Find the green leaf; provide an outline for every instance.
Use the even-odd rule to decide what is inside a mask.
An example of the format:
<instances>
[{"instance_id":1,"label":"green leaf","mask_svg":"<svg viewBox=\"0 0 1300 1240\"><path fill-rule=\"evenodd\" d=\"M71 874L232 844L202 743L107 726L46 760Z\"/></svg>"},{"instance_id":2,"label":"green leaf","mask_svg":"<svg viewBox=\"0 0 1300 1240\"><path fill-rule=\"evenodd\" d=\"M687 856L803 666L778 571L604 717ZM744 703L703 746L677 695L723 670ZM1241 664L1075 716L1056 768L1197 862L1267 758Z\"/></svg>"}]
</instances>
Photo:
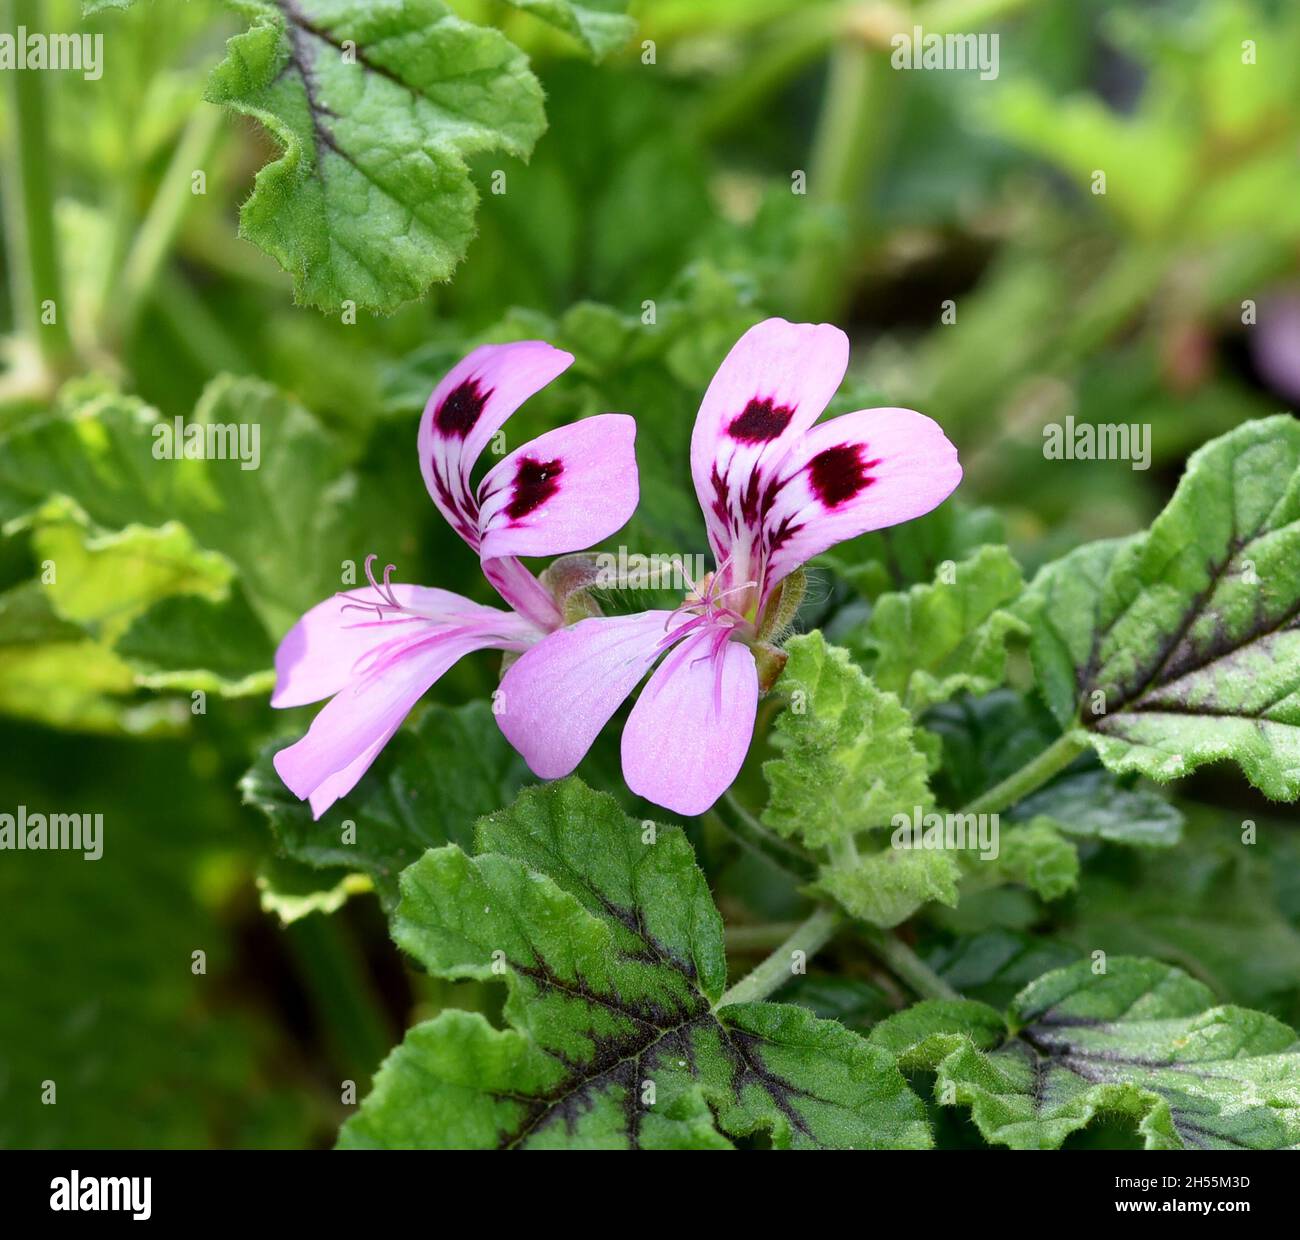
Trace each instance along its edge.
<instances>
[{"instance_id":1,"label":"green leaf","mask_svg":"<svg viewBox=\"0 0 1300 1240\"><path fill-rule=\"evenodd\" d=\"M1169 781L1213 760L1233 759L1256 788L1276 800L1300 796L1300 423L1285 415L1247 423L1195 452L1172 500L1144 536L1084 547L1040 571L1026 597L1026 611L1034 627L1031 650L1043 695L1063 726L1078 726L1110 769Z\"/></svg>"},{"instance_id":2,"label":"green leaf","mask_svg":"<svg viewBox=\"0 0 1300 1240\"><path fill-rule=\"evenodd\" d=\"M137 684L152 689L202 690L232 697L268 693L274 687L274 647L264 626L253 611L242 588L235 587L226 601L217 603L191 595L175 595L161 600L136 620L114 646L115 652L132 666Z\"/></svg>"},{"instance_id":3,"label":"green leaf","mask_svg":"<svg viewBox=\"0 0 1300 1240\"><path fill-rule=\"evenodd\" d=\"M1300 1139L1300 1044L1291 1028L1264 1014L1233 1006L1214 1006L1210 990L1180 971L1155 961L1111 957L1105 974L1095 976L1087 960L1048 974L1029 985L1013 1002L1004 1023L994 1010L973 1002L924 1002L876 1026L870 1041L896 1055L904 1068L936 1070L935 1096L941 1103L966 1105L985 1140L1019 1149L1054 1148L1101 1114L1120 1115L1133 1122L1147 1149L1271 1149L1293 1147Z\"/></svg>"},{"instance_id":4,"label":"green leaf","mask_svg":"<svg viewBox=\"0 0 1300 1240\"><path fill-rule=\"evenodd\" d=\"M762 820L785 836L799 835L809 847L820 847L863 830L885 826L897 812L908 815L932 805L925 758L914 742L912 720L895 695L875 687L840 647L828 646L820 631L790 638L785 647L789 659L776 688L790 703L775 722L771 739L782 755L763 764L771 795Z\"/></svg>"},{"instance_id":5,"label":"green leaf","mask_svg":"<svg viewBox=\"0 0 1300 1240\"><path fill-rule=\"evenodd\" d=\"M478 701L454 708L432 703L414 726L398 730L355 789L315 822L308 805L291 795L273 768L272 757L284 742L270 744L239 783L244 799L267 815L279 847L293 860L331 872L327 882L333 883L341 871L359 871L369 876L387 908L396 905L398 874L427 849L448 843L472 844L474 822L512 798L528 775L522 761L501 734L488 705ZM347 843L343 829L351 823L355 840Z\"/></svg>"},{"instance_id":6,"label":"green leaf","mask_svg":"<svg viewBox=\"0 0 1300 1240\"><path fill-rule=\"evenodd\" d=\"M1103 769L1093 769L1065 775L1021 801L1013 813L1014 819L1031 819L1040 815L1050 818L1060 830L1076 836L1147 847L1168 847L1179 843L1185 819L1181 811L1150 788L1129 788L1119 785L1111 773Z\"/></svg>"},{"instance_id":7,"label":"green leaf","mask_svg":"<svg viewBox=\"0 0 1300 1240\"><path fill-rule=\"evenodd\" d=\"M38 416L0 437L0 520L9 531L29 527L37 554L54 562L58 574L49 588L55 607L113 653L114 667L129 672L121 688L201 690L233 695L265 692L272 679L273 642L309 607L340 588L349 562L355 572L369 550L387 552L399 565L408 564L416 543L396 515L405 493L397 482L380 489L352 470L341 443L304 410L267 384L224 376L209 384L193 413L176 424L137 400L99 391L72 401L69 411ZM183 456L196 435L204 438L202 455ZM209 456L208 435L213 447L227 456Z\"/></svg>"},{"instance_id":8,"label":"green leaf","mask_svg":"<svg viewBox=\"0 0 1300 1240\"><path fill-rule=\"evenodd\" d=\"M1040 815L1021 825L1010 826L1000 831L999 855L987 863L977 856L969 865L977 873L987 867L998 881L1022 883L1045 900L1056 900L1075 887L1079 874L1079 858L1076 848L1062 834L1060 825L1050 818Z\"/></svg>"},{"instance_id":9,"label":"green leaf","mask_svg":"<svg viewBox=\"0 0 1300 1240\"><path fill-rule=\"evenodd\" d=\"M850 864L832 864L821 868L816 887L832 897L855 917L883 927L892 927L912 916L923 904L933 900L949 905L957 904L960 868L953 856L946 852L922 849L906 850L884 847L878 852L858 857Z\"/></svg>"},{"instance_id":10,"label":"green leaf","mask_svg":"<svg viewBox=\"0 0 1300 1240\"><path fill-rule=\"evenodd\" d=\"M52 725L87 732L132 732L173 731L180 721L166 704L137 705L126 700L135 688L131 669L106 645L88 636L81 627L59 617L50 604L48 589L35 580L0 593L0 712Z\"/></svg>"},{"instance_id":11,"label":"green leaf","mask_svg":"<svg viewBox=\"0 0 1300 1240\"><path fill-rule=\"evenodd\" d=\"M870 674L881 688L897 694L914 714L960 693L985 694L1000 684L1005 676L1006 646L1009 638L1028 634L1027 625L1004 607L1018 597L1024 585L1019 566L1004 546L985 546L968 559L941 571L934 583L913 586L907 594L885 594L876 601L865 639L876 655Z\"/></svg>"},{"instance_id":12,"label":"green leaf","mask_svg":"<svg viewBox=\"0 0 1300 1240\"><path fill-rule=\"evenodd\" d=\"M526 159L545 127L541 88L522 54L500 32L461 21L439 0L410 0L376 5L366 0L235 0L235 7L253 21L250 30L229 40L227 58L212 72L206 97L261 121L283 149L282 157L258 172L253 195L241 207L241 233L274 257L292 275L298 300L333 312L346 301L386 313L450 276L473 236L477 199L466 161L472 155L495 151Z\"/></svg>"},{"instance_id":13,"label":"green leaf","mask_svg":"<svg viewBox=\"0 0 1300 1240\"><path fill-rule=\"evenodd\" d=\"M1106 849L1090 859L1086 879L1056 934L1084 953L1096 950L1161 958L1207 983L1218 995L1294 1021L1300 1018L1300 925L1289 919L1279 888L1285 876L1295 872L1295 856L1286 848L1294 834L1281 824L1257 823L1258 839L1254 844L1243 843L1239 816L1225 824L1223 812L1200 810L1191 820L1180 848L1155 850Z\"/></svg>"},{"instance_id":14,"label":"green leaf","mask_svg":"<svg viewBox=\"0 0 1300 1240\"><path fill-rule=\"evenodd\" d=\"M626 15L626 0L508 0L512 5L538 17L581 41L594 59L599 59L624 45L635 30L636 23Z\"/></svg>"},{"instance_id":15,"label":"green leaf","mask_svg":"<svg viewBox=\"0 0 1300 1240\"><path fill-rule=\"evenodd\" d=\"M159 599L176 593L217 601L225 596L233 573L225 558L198 547L188 529L174 521L155 528L131 524L119 531L99 532L89 529L87 519L69 501L55 499L36 515L32 547L37 558L54 566L54 577L46 589L55 612L112 645L134 621Z\"/></svg>"},{"instance_id":16,"label":"green leaf","mask_svg":"<svg viewBox=\"0 0 1300 1240\"><path fill-rule=\"evenodd\" d=\"M614 800L571 779L523 792L514 806L480 823L478 857L452 846L431 851L403 873L393 936L438 977L506 981L505 1029L496 1029L480 1016L452 1010L412 1029L376 1075L373 1091L340 1134L344 1148L727 1148L735 1140L766 1137L778 1148L924 1148L931 1141L919 1101L907 1088L889 1055L839 1025L791 1005L764 1002L720 1005L726 974L721 920L681 829L624 817Z\"/></svg>"}]
</instances>

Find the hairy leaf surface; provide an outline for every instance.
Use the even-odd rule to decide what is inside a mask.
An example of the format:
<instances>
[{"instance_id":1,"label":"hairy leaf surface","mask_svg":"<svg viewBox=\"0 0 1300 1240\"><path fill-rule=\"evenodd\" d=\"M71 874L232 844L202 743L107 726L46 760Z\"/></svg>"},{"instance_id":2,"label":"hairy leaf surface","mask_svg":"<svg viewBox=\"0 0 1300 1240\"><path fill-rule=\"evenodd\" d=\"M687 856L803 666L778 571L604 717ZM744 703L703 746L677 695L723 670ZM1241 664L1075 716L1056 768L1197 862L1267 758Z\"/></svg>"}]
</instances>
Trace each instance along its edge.
<instances>
[{"instance_id":1,"label":"hairy leaf surface","mask_svg":"<svg viewBox=\"0 0 1300 1240\"><path fill-rule=\"evenodd\" d=\"M432 850L402 874L395 939L433 973L446 978L504 979L508 989L502 1030L475 1014L452 1010L414 1028L378 1071L372 1092L341 1133L343 1147L602 1148L727 1148L735 1140L764 1135L780 1148L925 1148L930 1137L920 1108L888 1054L832 1021L820 1020L805 1008L765 1002L719 1005L726 979L721 920L682 830L628 819L612 799L572 779L523 792L515 805L481 821L477 857L455 846Z\"/></svg>"},{"instance_id":2,"label":"hairy leaf surface","mask_svg":"<svg viewBox=\"0 0 1300 1240\"><path fill-rule=\"evenodd\" d=\"M1193 454L1174 497L1146 534L1125 540L1087 545L1041 570L1026 598L1034 630L1031 648L1044 697L1063 726L1077 726L1111 769L1168 781L1214 760L1229 759L1269 798L1291 800L1300 794L1300 423L1286 415L1248 422Z\"/></svg>"},{"instance_id":3,"label":"hairy leaf surface","mask_svg":"<svg viewBox=\"0 0 1300 1240\"><path fill-rule=\"evenodd\" d=\"M1290 1147L1300 1140L1300 1045L1293 1030L1268 1015L1234 1006L1215 1006L1211 991L1179 970L1155 961L1121 957L1108 960L1106 974L1095 975L1088 960L1044 975L1016 996L1004 1020L995 1010L975 1002L926 1001L887 1020L873 1030L871 1041L896 1053L902 1066L937 1071L936 1099L969 1107L976 1125L987 1141L1020 1149L1055 1148L1102 1113L1123 1116L1133 1123L1148 1149L1257 1149Z\"/></svg>"}]
</instances>

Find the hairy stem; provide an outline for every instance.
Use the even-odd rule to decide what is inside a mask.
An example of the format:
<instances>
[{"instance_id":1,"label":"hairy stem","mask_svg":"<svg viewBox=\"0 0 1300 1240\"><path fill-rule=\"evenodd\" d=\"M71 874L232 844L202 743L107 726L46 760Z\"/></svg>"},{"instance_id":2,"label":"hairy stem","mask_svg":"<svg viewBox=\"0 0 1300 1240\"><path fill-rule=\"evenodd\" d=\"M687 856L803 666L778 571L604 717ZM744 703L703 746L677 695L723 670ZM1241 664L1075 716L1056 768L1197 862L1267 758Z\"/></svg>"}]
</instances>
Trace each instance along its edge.
<instances>
[{"instance_id":1,"label":"hairy stem","mask_svg":"<svg viewBox=\"0 0 1300 1240\"><path fill-rule=\"evenodd\" d=\"M800 846L779 836L764 826L728 791L722 798L728 812L725 816L715 810L704 816L711 821L715 821L744 846L803 882L813 877L817 868L816 860Z\"/></svg>"},{"instance_id":2,"label":"hairy stem","mask_svg":"<svg viewBox=\"0 0 1300 1240\"><path fill-rule=\"evenodd\" d=\"M1077 739L1071 732L1058 739L1034 759L999 783L970 802L960 812L964 814L996 813L1013 805L1044 784L1066 767L1087 748L1086 742Z\"/></svg>"},{"instance_id":3,"label":"hairy stem","mask_svg":"<svg viewBox=\"0 0 1300 1240\"><path fill-rule=\"evenodd\" d=\"M855 931L894 975L904 982L921 998L934 999L958 999L960 995L925 963L912 949L892 932L872 927L855 927Z\"/></svg>"},{"instance_id":4,"label":"hairy stem","mask_svg":"<svg viewBox=\"0 0 1300 1240\"><path fill-rule=\"evenodd\" d=\"M820 907L803 922L764 960L752 971L725 992L716 1006L763 1000L791 979L794 952L802 952L805 958L812 955L828 941L841 923L838 914L830 908Z\"/></svg>"}]
</instances>

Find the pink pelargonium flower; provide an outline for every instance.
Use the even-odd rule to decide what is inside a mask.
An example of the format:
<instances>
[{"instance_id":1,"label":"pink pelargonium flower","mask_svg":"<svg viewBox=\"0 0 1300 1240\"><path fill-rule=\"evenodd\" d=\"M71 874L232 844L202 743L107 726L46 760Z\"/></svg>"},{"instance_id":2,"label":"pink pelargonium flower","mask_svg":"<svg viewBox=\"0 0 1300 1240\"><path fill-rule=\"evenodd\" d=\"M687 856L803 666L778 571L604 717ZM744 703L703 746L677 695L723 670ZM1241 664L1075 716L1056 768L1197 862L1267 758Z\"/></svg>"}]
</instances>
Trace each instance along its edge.
<instances>
[{"instance_id":1,"label":"pink pelargonium flower","mask_svg":"<svg viewBox=\"0 0 1300 1240\"><path fill-rule=\"evenodd\" d=\"M691 472L718 567L674 610L586 620L552 634L513 663L502 682L506 709L497 722L539 777L555 779L573 771L611 715L663 655L631 712L622 735L622 767L630 790L683 815L701 814L731 785L750 745L760 690L759 654L769 681L784 658L765 643L782 611L780 585L802 563L844 539L923 515L945 500L962 478L956 450L933 420L909 409L879 408L849 413L814 426L845 374L849 341L836 327L770 319L750 329L732 349L709 386L696 419L691 446Z\"/></svg>"},{"instance_id":2,"label":"pink pelargonium flower","mask_svg":"<svg viewBox=\"0 0 1300 1240\"><path fill-rule=\"evenodd\" d=\"M484 573L512 610L482 605L443 590L391 582L392 564L378 583L366 558L367 586L333 596L306 612L277 648L273 707L292 707L330 698L303 738L274 755L275 770L295 795L310 802L315 818L354 787L419 698L463 655L484 648L523 652L562 624L561 610L553 596L516 557L558 555L585 549L618 529L631 517L638 500L634 419L621 413L596 415L543 434L500 460L474 489L470 475L484 448L516 409L570 365L573 356L538 340L476 348L438 384L425 408L418 434L419 463L434 503L465 541L478 552Z\"/></svg>"}]
</instances>

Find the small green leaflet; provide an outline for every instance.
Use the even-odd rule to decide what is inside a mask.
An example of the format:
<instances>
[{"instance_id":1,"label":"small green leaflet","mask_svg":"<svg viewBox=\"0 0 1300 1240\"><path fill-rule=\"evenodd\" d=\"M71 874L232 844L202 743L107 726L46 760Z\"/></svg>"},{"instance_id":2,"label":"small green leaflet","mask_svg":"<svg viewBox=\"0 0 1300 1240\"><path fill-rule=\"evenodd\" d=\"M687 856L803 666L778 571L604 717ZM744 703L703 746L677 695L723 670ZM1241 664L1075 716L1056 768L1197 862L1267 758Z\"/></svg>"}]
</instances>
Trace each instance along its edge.
<instances>
[{"instance_id":1,"label":"small green leaflet","mask_svg":"<svg viewBox=\"0 0 1300 1240\"><path fill-rule=\"evenodd\" d=\"M1058 899L1077 885L1080 867L1078 854L1074 846L1062 833L1062 825L1047 817L1038 816L1023 824L1003 824L1000 831L998 857L987 861L974 854L967 867L977 882L984 878L984 870L993 881L1021 883L1047 901Z\"/></svg>"},{"instance_id":2,"label":"small green leaflet","mask_svg":"<svg viewBox=\"0 0 1300 1240\"><path fill-rule=\"evenodd\" d=\"M877 600L866 633L866 643L876 654L870 671L878 687L896 693L914 715L963 691L985 694L1000 684L1005 676L1006 646L1010 637L1027 635L1027 625L1005 608L1020 595L1024 584L1018 564L1004 546L986 546L964 561L941 568L934 583L914 586L906 593L885 594Z\"/></svg>"},{"instance_id":3,"label":"small green leaflet","mask_svg":"<svg viewBox=\"0 0 1300 1240\"><path fill-rule=\"evenodd\" d=\"M766 1136L779 1148L927 1148L931 1139L920 1102L908 1089L889 1054L839 1025L794 1005L760 1002L718 1006L727 980L721 919L682 830L627 818L612 798L571 779L524 791L513 806L480 821L476 857L453 845L431 851L404 872L393 930L397 942L438 977L505 980L508 990L501 1030L476 1013L448 1011L414 1028L378 1070L371 1093L340 1133L343 1148L727 1148L736 1140Z\"/></svg>"},{"instance_id":4,"label":"small green leaflet","mask_svg":"<svg viewBox=\"0 0 1300 1240\"><path fill-rule=\"evenodd\" d=\"M1136 771L1165 782L1214 760L1233 759L1253 785L1270 798L1293 801L1300 793L1300 422L1282 415L1246 423L1195 452L1173 498L1147 533L1130 539L1086 545L1040 571L1025 597L1025 613L1033 625L1031 651L1043 695L1062 726L1076 726L1114 772Z\"/></svg>"},{"instance_id":5,"label":"small green leaflet","mask_svg":"<svg viewBox=\"0 0 1300 1240\"><path fill-rule=\"evenodd\" d=\"M1300 1143L1300 1043L1291 1029L1269 1015L1233 1006L1215 1006L1210 990L1177 969L1155 961L1114 956L1098 976L1087 960L1044 975L1018 994L1004 1019L993 1009L972 1001L926 1001L879 1024L870 1041L896 1054L903 1068L936 1070L935 1098L942 1104L967 1106L986 1141L1021 1149L1055 1148L1102 1112L1130 1118L1148 1149L1278 1149Z\"/></svg>"},{"instance_id":6,"label":"small green leaflet","mask_svg":"<svg viewBox=\"0 0 1300 1240\"><path fill-rule=\"evenodd\" d=\"M314 821L308 806L289 793L273 768L272 756L285 742L270 744L239 784L245 800L266 814L281 849L294 861L332 872L321 876L320 887L329 887L343 871L361 871L371 878L386 908L398 903L397 875L427 849L451 842L471 846L475 820L511 800L528 776L523 761L505 740L486 703L476 702L454 708L432 703L414 726L399 729L355 789L331 808L320 821ZM347 823L355 835L349 843L342 834Z\"/></svg>"},{"instance_id":7,"label":"small green leaflet","mask_svg":"<svg viewBox=\"0 0 1300 1240\"><path fill-rule=\"evenodd\" d=\"M785 836L799 835L809 847L821 847L854 832L886 826L895 813L912 814L914 807L928 808L932 804L925 757L913 742L913 722L894 694L877 689L840 647L829 646L819 631L791 638L784 646L789 659L775 689L789 702L773 727L773 742L782 756L763 764L771 795L762 820Z\"/></svg>"},{"instance_id":8,"label":"small green leaflet","mask_svg":"<svg viewBox=\"0 0 1300 1240\"><path fill-rule=\"evenodd\" d=\"M916 745L912 719L894 694L879 690L838 646L828 646L819 630L787 641L788 661L776 688L788 701L772 730L772 742L782 755L763 764L770 797L762 821L784 836L799 836L809 848L831 848L831 864L822 867L818 885L854 916L887 927L901 922L928 900L956 903L959 866L952 856L942 851L894 849L876 844L877 851L856 852L859 833L889 826L894 816L928 812L934 802L928 786L926 757Z\"/></svg>"},{"instance_id":9,"label":"small green leaflet","mask_svg":"<svg viewBox=\"0 0 1300 1240\"><path fill-rule=\"evenodd\" d=\"M515 7L530 13L573 36L581 42L593 58L599 59L625 44L635 29L635 22L626 15L626 0L507 0Z\"/></svg>"},{"instance_id":10,"label":"small green leaflet","mask_svg":"<svg viewBox=\"0 0 1300 1240\"><path fill-rule=\"evenodd\" d=\"M206 98L264 123L284 152L258 173L253 194L241 208L241 233L271 255L293 276L296 298L323 310L338 311L348 301L386 314L452 274L473 236L478 196L465 161L479 153L498 152L526 159L545 128L542 91L524 55L498 31L464 22L437 0L227 0L252 26L229 41L227 58L212 71Z\"/></svg>"}]
</instances>

